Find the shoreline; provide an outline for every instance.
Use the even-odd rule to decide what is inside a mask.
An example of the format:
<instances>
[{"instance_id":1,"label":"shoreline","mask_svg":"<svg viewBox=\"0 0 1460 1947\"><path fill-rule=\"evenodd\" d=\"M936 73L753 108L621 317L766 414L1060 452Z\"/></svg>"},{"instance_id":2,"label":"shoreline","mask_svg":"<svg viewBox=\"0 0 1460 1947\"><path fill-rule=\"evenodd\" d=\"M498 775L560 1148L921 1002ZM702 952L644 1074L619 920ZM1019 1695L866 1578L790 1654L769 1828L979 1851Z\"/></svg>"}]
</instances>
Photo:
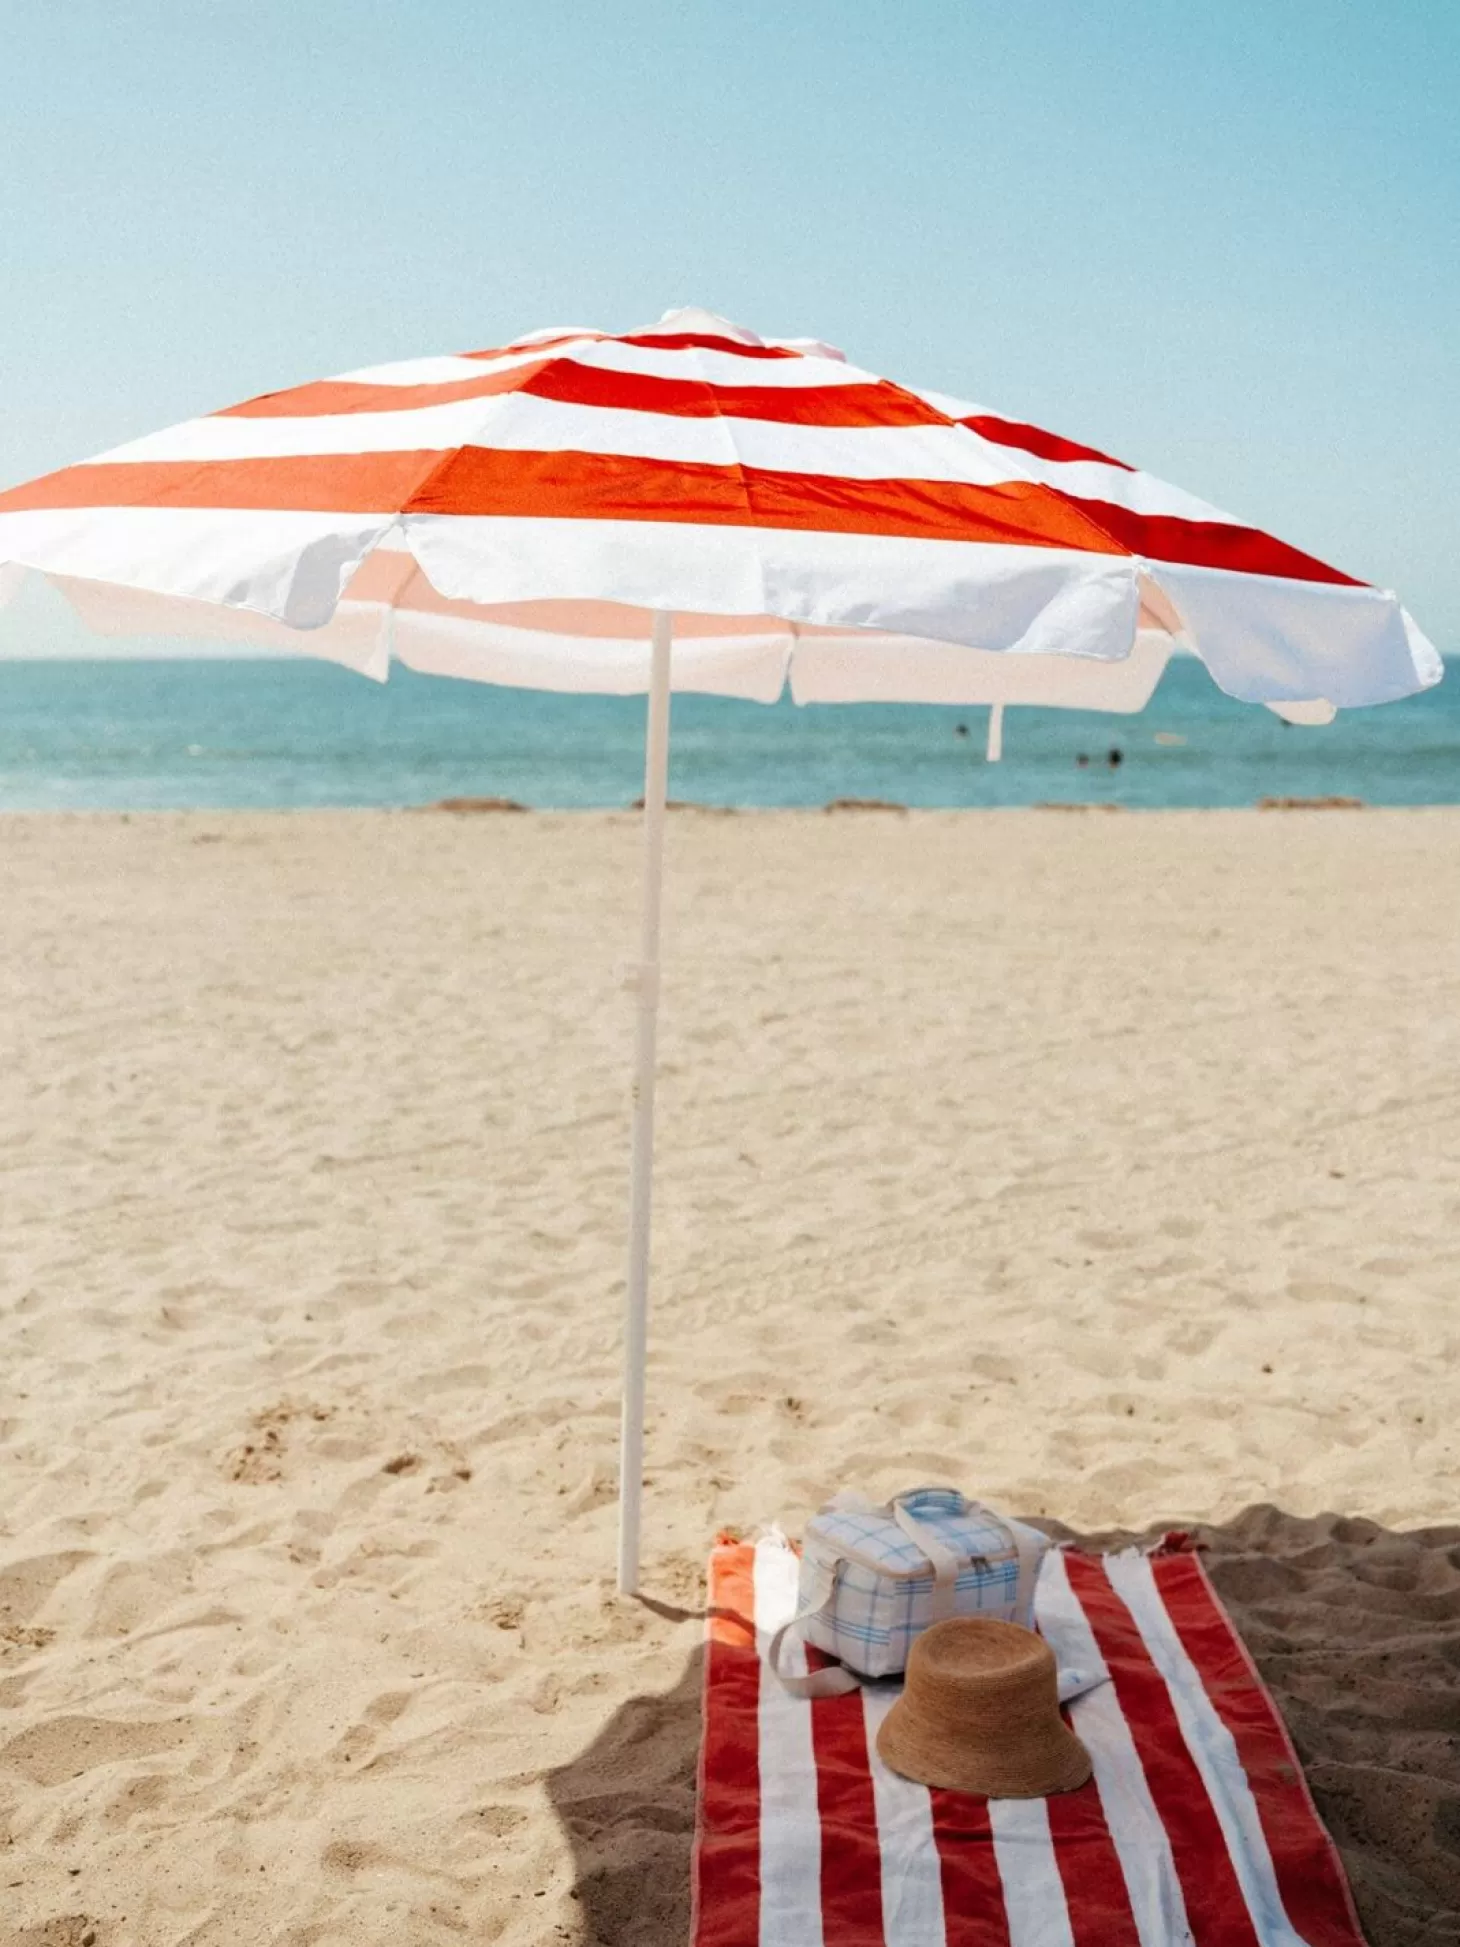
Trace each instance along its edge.
<instances>
[{"instance_id":1,"label":"shoreline","mask_svg":"<svg viewBox=\"0 0 1460 1947\"><path fill-rule=\"evenodd\" d=\"M1127 805L1107 801L1047 800L1021 804L977 805L933 805L832 801L812 806L721 804L708 801L672 800L666 807L672 814L712 818L801 819L884 817L963 820L990 817L1002 819L1057 814L1127 815L1140 820L1175 820L1282 815L1292 818L1362 812L1365 816L1443 818L1460 815L1460 803L1393 804L1332 798L1312 800L1261 801L1243 805ZM516 801L463 804L444 800L383 805L359 804L241 805L33 807L0 807L0 822L56 819L116 821L206 818L270 820L284 818L391 818L428 813L461 820L522 815L540 820L640 822L640 805L588 806L542 806Z\"/></svg>"}]
</instances>

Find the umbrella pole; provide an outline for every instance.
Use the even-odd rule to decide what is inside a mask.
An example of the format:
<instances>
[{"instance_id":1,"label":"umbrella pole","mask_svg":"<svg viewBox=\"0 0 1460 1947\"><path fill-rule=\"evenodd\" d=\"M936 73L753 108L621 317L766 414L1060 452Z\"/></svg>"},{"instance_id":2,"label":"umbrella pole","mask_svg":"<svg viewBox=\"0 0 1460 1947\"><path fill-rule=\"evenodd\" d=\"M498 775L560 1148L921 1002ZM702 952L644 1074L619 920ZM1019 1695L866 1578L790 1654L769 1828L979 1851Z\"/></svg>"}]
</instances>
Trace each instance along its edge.
<instances>
[{"instance_id":1,"label":"umbrella pole","mask_svg":"<svg viewBox=\"0 0 1460 1947\"><path fill-rule=\"evenodd\" d=\"M636 996L636 1027L632 1096L632 1157L620 1457L619 1592L636 1594L639 1580L654 1107L659 979L659 943L670 718L672 617L664 611L653 616L652 660L647 719L644 806L644 871L640 955L627 983Z\"/></svg>"},{"instance_id":2,"label":"umbrella pole","mask_svg":"<svg viewBox=\"0 0 1460 1947\"><path fill-rule=\"evenodd\" d=\"M986 761L992 762L1000 761L1002 754L1004 705L999 701L991 705L988 726L986 752Z\"/></svg>"}]
</instances>

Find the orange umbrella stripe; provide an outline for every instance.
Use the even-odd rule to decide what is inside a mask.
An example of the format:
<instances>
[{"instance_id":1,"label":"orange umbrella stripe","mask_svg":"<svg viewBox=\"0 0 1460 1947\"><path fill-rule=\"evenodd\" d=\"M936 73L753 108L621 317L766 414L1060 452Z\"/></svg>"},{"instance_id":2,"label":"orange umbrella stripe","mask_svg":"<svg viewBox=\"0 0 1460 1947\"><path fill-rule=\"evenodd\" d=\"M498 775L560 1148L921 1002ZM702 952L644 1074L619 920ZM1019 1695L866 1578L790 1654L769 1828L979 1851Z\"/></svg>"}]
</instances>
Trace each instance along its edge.
<instances>
[{"instance_id":1,"label":"orange umbrella stripe","mask_svg":"<svg viewBox=\"0 0 1460 1947\"><path fill-rule=\"evenodd\" d=\"M986 486L936 481L853 479L579 452L525 452L466 447L447 454L424 451L215 461L108 463L78 466L0 495L0 512L48 508L140 506L661 521L1056 547L1105 554L1126 553L1074 506L1049 489L1024 482Z\"/></svg>"}]
</instances>

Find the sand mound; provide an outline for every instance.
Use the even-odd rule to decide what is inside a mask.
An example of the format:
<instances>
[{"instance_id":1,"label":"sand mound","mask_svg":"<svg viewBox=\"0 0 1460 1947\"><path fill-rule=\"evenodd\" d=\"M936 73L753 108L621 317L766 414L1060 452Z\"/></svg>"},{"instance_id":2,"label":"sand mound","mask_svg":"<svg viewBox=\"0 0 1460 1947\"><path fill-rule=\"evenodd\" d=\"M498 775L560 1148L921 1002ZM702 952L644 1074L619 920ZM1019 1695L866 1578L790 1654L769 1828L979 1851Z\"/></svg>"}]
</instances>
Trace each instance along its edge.
<instances>
[{"instance_id":1,"label":"sand mound","mask_svg":"<svg viewBox=\"0 0 1460 1947\"><path fill-rule=\"evenodd\" d=\"M1285 1719L1321 1815L1340 1849L1371 1947L1435 1947L1460 1940L1460 1524L1395 1532L1369 1520L1326 1514L1306 1519L1256 1505L1224 1525L1199 1524L1193 1529L1211 1578ZM1056 1522L1040 1521L1046 1532L1094 1549L1152 1543L1163 1533L1159 1523L1139 1535L1117 1530L1082 1536Z\"/></svg>"},{"instance_id":2,"label":"sand mound","mask_svg":"<svg viewBox=\"0 0 1460 1947\"><path fill-rule=\"evenodd\" d=\"M1327 1515L1304 1520L1259 1506L1224 1528L1203 1530L1211 1576L1286 1718L1322 1815L1340 1847L1372 1947L1433 1947L1460 1940L1460 1525L1394 1532L1369 1521Z\"/></svg>"}]
</instances>

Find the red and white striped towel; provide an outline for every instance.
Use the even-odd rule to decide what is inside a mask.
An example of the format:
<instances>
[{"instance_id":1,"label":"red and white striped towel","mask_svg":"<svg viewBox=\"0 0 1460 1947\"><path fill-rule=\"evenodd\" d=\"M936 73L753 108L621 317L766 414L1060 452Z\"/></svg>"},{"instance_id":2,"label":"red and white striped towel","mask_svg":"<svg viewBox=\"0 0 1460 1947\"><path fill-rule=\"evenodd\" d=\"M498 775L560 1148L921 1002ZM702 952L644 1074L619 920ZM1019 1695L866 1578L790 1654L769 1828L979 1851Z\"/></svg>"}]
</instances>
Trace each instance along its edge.
<instances>
[{"instance_id":1,"label":"red and white striped towel","mask_svg":"<svg viewBox=\"0 0 1460 1947\"><path fill-rule=\"evenodd\" d=\"M1362 1936L1335 1849L1319 1820L1280 1718L1194 1554L1050 1555L1040 1578L1035 1614L1062 1664L1110 1676L1071 1705L1071 1720L1093 1757L1094 1779L1080 1791L1039 1801L989 1800L916 1786L892 1773L876 1758L874 1734L895 1693L887 1686L809 1703L790 1697L763 1666L764 1640L794 1608L798 1559L782 1542L718 1546L711 1557L704 1725L694 1871L693 1947L1213 1947L1362 1947Z\"/></svg>"}]
</instances>

